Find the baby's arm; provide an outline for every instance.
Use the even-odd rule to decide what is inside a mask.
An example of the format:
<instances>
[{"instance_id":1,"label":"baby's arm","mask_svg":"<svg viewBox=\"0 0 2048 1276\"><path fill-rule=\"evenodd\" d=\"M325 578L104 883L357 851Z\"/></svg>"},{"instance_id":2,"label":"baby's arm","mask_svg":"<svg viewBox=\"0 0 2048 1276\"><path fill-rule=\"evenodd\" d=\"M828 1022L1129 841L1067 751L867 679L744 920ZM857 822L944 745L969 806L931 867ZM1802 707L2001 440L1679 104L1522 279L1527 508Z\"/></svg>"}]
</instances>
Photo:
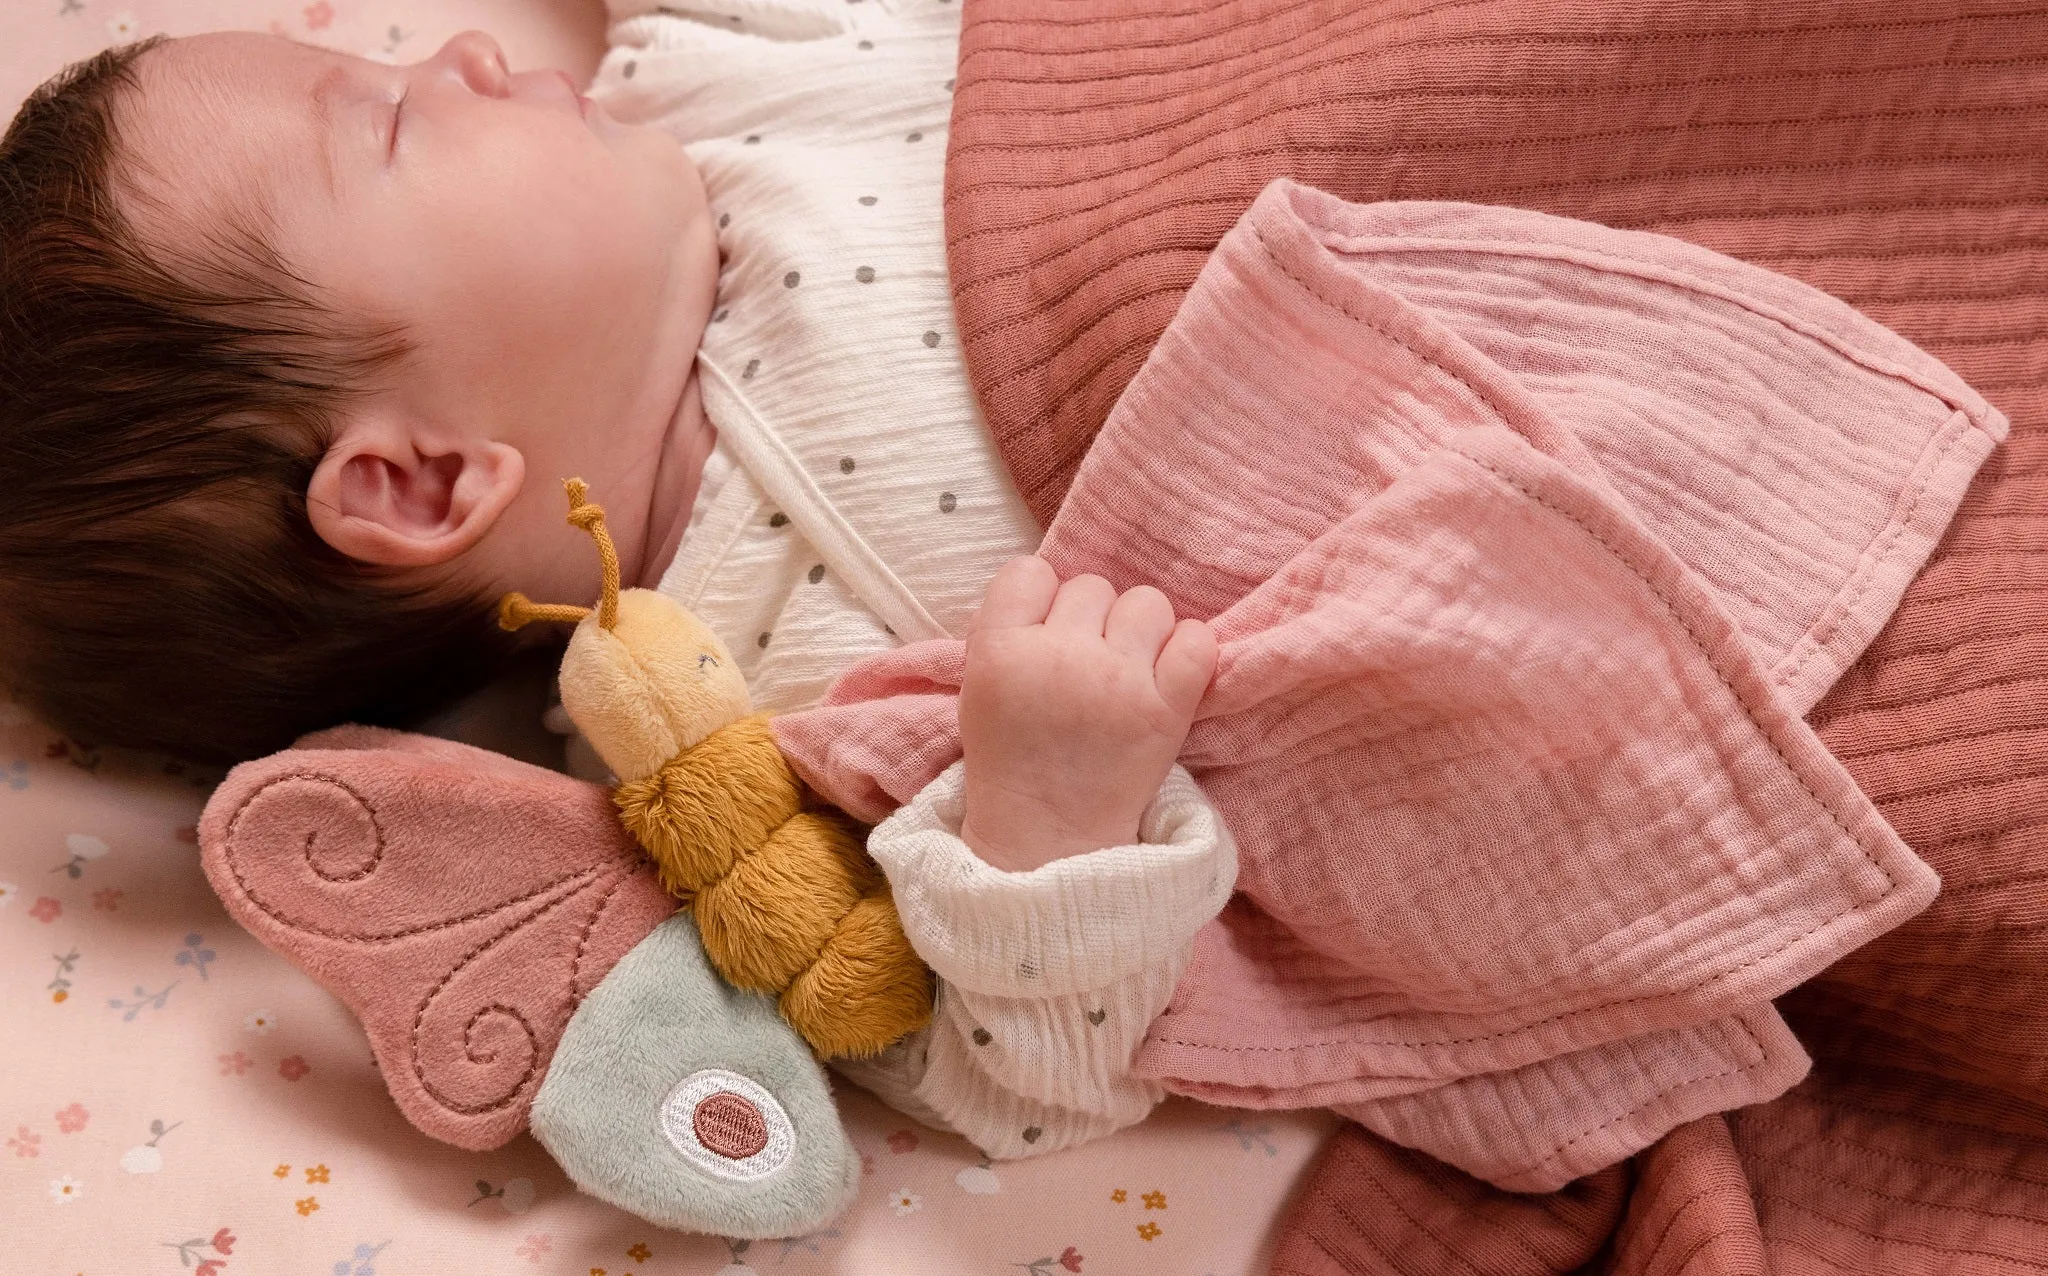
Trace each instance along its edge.
<instances>
[{"instance_id":1,"label":"baby's arm","mask_svg":"<svg viewBox=\"0 0 2048 1276\"><path fill-rule=\"evenodd\" d=\"M1117 595L1098 577L1059 584L1046 564L1034 559L1011 564L993 585L970 645L961 709L966 756L872 832L869 848L890 877L906 933L942 979L932 1026L878 1062L842 1068L902 1109L950 1127L996 1157L1026 1156L1098 1137L1142 1119L1164 1094L1159 1084L1130 1075L1131 1059L1185 968L1196 931L1219 911L1235 883L1235 850L1225 827L1189 776L1171 764L1214 665L1214 644L1205 625L1175 621L1165 599L1152 589Z\"/></svg>"}]
</instances>

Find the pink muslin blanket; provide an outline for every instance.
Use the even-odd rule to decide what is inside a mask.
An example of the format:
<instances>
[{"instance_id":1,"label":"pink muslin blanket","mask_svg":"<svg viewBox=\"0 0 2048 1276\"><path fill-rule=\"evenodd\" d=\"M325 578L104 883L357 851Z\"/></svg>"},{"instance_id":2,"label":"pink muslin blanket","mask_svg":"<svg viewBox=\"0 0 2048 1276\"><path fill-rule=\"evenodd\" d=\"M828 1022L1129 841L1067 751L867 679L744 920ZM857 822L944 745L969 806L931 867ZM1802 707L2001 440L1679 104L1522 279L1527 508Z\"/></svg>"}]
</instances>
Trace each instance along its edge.
<instances>
[{"instance_id":1,"label":"pink muslin blanket","mask_svg":"<svg viewBox=\"0 0 2048 1276\"><path fill-rule=\"evenodd\" d=\"M1882 627L2007 423L1941 363L1808 286L1675 240L1522 211L1442 202L1353 205L1283 180L1269 187L1223 241L1095 441L1040 550L1062 572L1161 586L1181 613L1211 619L1223 646L1218 674L1182 756L1240 840L1239 895L1198 940L1194 961L1136 1061L1178 1092L1249 1107L1327 1106L1506 1188L1545 1191L1628 1156L1687 1119L1780 1095L1809 1063L1769 1000L1927 906L1939 886L1800 719ZM958 641L909 645L849 672L819 708L778 721L785 750L819 791L864 819L881 819L957 757Z\"/></svg>"}]
</instances>

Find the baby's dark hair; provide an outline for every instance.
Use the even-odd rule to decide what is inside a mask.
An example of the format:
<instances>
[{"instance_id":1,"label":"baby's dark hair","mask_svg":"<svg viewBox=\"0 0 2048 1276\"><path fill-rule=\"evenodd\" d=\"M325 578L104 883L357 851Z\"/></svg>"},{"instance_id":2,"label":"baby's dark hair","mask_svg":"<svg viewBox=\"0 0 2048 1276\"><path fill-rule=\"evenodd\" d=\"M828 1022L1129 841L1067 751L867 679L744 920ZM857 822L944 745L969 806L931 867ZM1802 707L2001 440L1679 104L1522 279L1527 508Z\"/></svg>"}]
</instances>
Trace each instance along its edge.
<instances>
[{"instance_id":1,"label":"baby's dark hair","mask_svg":"<svg viewBox=\"0 0 2048 1276\"><path fill-rule=\"evenodd\" d=\"M0 140L0 678L50 724L82 741L153 748L208 761L235 761L281 748L302 732L348 720L399 724L489 677L514 645L495 625L490 599L448 580L423 582L349 560L317 537L306 514L306 485L332 437L337 411L407 353L402 334L346 323L255 234L220 231L203 259L177 260L145 244L115 198L121 173L115 109L136 87L135 63L153 41L113 49L70 68L34 92Z\"/></svg>"}]
</instances>

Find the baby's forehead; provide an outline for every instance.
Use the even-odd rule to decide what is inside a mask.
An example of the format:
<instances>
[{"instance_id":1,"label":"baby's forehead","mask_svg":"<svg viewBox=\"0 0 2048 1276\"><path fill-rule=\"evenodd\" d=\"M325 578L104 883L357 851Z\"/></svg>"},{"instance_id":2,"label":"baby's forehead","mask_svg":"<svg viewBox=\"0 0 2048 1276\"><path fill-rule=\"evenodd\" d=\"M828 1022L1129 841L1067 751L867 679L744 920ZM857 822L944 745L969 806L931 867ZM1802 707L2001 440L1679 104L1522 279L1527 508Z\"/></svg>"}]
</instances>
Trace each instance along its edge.
<instances>
[{"instance_id":1,"label":"baby's forehead","mask_svg":"<svg viewBox=\"0 0 2048 1276\"><path fill-rule=\"evenodd\" d=\"M283 38L253 33L215 33L169 40L145 53L136 63L136 90L118 112L124 164L132 190L154 203L193 212L267 204L280 183L295 180L305 163L313 85L340 60L334 55Z\"/></svg>"}]
</instances>

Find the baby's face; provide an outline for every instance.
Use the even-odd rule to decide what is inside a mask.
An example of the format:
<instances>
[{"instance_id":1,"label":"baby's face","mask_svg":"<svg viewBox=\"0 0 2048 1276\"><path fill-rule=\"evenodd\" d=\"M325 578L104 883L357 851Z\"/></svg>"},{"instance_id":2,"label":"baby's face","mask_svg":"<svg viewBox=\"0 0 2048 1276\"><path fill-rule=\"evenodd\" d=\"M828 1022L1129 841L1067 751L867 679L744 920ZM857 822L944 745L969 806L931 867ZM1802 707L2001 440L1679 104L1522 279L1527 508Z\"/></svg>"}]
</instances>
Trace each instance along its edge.
<instances>
[{"instance_id":1,"label":"baby's face","mask_svg":"<svg viewBox=\"0 0 2048 1276\"><path fill-rule=\"evenodd\" d=\"M661 518L655 476L715 295L719 259L698 173L672 138L613 120L559 71L508 73L495 42L467 32L418 65L391 66L260 35L216 34L169 42L140 61L141 89L123 116L123 149L143 234L173 252L205 245L210 228L231 217L258 228L283 261L345 315L399 327L416 351L342 433L367 449L337 477L336 499L397 500L394 516L433 522L434 483L475 493L504 468L461 476L456 458L517 453L515 488L463 560L493 583L558 601L587 601L597 582L587 543L563 524L562 477L582 476L606 508L628 572L647 552L649 511Z\"/></svg>"}]
</instances>

